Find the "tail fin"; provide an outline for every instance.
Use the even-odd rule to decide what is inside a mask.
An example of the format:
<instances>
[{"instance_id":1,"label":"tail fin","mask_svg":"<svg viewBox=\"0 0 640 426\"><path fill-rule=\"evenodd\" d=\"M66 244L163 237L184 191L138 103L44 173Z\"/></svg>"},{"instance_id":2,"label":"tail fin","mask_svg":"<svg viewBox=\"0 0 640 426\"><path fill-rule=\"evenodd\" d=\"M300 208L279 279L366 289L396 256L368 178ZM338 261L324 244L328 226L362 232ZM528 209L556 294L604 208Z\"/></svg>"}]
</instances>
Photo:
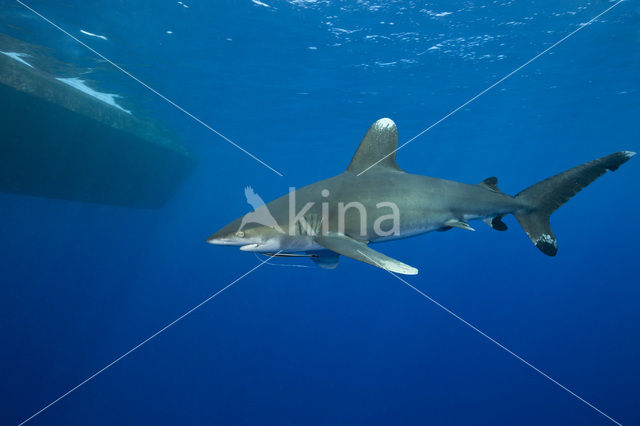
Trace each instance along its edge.
<instances>
[{"instance_id":1,"label":"tail fin","mask_svg":"<svg viewBox=\"0 0 640 426\"><path fill-rule=\"evenodd\" d=\"M634 156L636 152L622 151L583 164L546 179L528 188L515 196L533 209L523 214L516 214L516 218L534 244L546 255L553 256L557 253L557 242L550 224L550 216L553 212L581 190L609 170L614 172L621 165Z\"/></svg>"}]
</instances>

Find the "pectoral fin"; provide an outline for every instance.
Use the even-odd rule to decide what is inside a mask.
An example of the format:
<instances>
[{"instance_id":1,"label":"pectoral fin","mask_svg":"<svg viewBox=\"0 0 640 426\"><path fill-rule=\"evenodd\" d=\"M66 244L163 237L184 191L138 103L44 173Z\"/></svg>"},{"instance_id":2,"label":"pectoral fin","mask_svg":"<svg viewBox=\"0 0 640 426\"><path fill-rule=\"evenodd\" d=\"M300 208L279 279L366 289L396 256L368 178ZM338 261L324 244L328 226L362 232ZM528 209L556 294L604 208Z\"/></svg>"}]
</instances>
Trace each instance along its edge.
<instances>
[{"instance_id":1,"label":"pectoral fin","mask_svg":"<svg viewBox=\"0 0 640 426\"><path fill-rule=\"evenodd\" d=\"M356 240L342 234L335 233L331 233L327 235L317 235L314 239L318 244L332 251L362 262L393 272L409 275L416 275L419 270L389 257L368 247L365 243Z\"/></svg>"}]
</instances>

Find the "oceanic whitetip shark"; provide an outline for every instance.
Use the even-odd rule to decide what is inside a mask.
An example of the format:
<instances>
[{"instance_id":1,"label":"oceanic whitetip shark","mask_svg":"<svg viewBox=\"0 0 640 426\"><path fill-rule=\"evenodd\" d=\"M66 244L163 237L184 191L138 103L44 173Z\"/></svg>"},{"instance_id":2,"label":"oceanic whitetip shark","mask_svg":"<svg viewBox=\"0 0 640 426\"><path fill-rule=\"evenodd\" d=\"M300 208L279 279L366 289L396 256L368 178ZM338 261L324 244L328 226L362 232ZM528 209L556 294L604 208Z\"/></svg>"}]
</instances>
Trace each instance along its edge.
<instances>
[{"instance_id":1,"label":"oceanic whitetip shark","mask_svg":"<svg viewBox=\"0 0 640 426\"><path fill-rule=\"evenodd\" d=\"M573 196L608 170L613 171L634 156L634 152L622 151L585 163L537 183L514 196L503 193L498 187L496 177L490 177L478 184L468 184L407 173L397 166L395 152L398 146L398 132L393 120L383 118L374 123L363 138L346 171L334 177L297 189L265 205L255 201L261 199L249 188L245 191L254 211L230 223L207 239L210 244L238 246L244 251L259 252L273 256L298 256L309 257L323 268L332 269L337 266L340 254L396 273L417 274L417 269L374 250L369 244L455 228L474 230L467 221L480 219L499 232L508 229L501 219L508 214L513 214L536 247L546 255L553 256L557 254L557 242L550 224L550 215Z\"/></svg>"}]
</instances>

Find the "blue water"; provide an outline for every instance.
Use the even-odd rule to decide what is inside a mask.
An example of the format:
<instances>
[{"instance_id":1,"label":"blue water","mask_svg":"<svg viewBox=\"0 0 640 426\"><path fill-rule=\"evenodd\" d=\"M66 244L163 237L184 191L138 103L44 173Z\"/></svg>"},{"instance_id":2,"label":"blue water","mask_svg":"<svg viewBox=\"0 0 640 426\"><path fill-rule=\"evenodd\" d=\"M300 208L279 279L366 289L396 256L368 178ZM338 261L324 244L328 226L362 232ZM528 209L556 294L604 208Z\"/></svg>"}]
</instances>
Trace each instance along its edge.
<instances>
[{"instance_id":1,"label":"blue water","mask_svg":"<svg viewBox=\"0 0 640 426\"><path fill-rule=\"evenodd\" d=\"M205 244L205 237L248 211L242 189L250 184L267 202L289 190L343 172L368 126L383 116L395 120L404 142L614 3L607 1L449 1L445 2L264 0L268 7L247 0L177 1L32 1L28 4L283 173L279 177L116 70L12 0L0 1L3 31L49 48L51 56L94 70L90 78L170 126L199 156L199 166L174 198L161 209L145 210L0 194L0 377L0 424L19 423L259 263L253 254ZM35 425L219 424L224 425L497 425L603 425L611 422L382 270L343 257L336 271L265 265L31 421ZM640 288L637 277L639 160L635 159L591 185L554 214L552 222L559 241L559 256L548 259L531 244L512 216L505 219L510 231L501 234L478 222L476 233L455 230L384 244L376 248L421 270L408 281L621 423L640 424ZM622 4L398 152L398 163L406 171L474 183L494 174L509 195L569 167L622 149L639 151L640 76L640 3L630 0ZM81 29L109 38L105 40L80 34Z\"/></svg>"}]
</instances>

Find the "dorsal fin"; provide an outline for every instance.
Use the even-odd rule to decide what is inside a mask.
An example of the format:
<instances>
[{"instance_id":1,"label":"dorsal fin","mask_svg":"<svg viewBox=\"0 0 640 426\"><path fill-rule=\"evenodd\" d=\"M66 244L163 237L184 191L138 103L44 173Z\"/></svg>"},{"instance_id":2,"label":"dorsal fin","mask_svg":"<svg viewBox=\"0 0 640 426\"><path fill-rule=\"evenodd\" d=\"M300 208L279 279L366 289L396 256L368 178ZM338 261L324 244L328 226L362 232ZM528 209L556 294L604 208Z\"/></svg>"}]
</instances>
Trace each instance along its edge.
<instances>
[{"instance_id":1,"label":"dorsal fin","mask_svg":"<svg viewBox=\"0 0 640 426\"><path fill-rule=\"evenodd\" d=\"M480 183L478 185L486 188L496 192L503 192L498 188L497 183L498 181L496 177L489 177L484 180Z\"/></svg>"},{"instance_id":2,"label":"dorsal fin","mask_svg":"<svg viewBox=\"0 0 640 426\"><path fill-rule=\"evenodd\" d=\"M398 135L397 128L394 122L387 118L382 118L374 123L366 133L351 161L347 170L356 173L387 170L401 171L396 162L396 153L394 152L398 146Z\"/></svg>"}]
</instances>

